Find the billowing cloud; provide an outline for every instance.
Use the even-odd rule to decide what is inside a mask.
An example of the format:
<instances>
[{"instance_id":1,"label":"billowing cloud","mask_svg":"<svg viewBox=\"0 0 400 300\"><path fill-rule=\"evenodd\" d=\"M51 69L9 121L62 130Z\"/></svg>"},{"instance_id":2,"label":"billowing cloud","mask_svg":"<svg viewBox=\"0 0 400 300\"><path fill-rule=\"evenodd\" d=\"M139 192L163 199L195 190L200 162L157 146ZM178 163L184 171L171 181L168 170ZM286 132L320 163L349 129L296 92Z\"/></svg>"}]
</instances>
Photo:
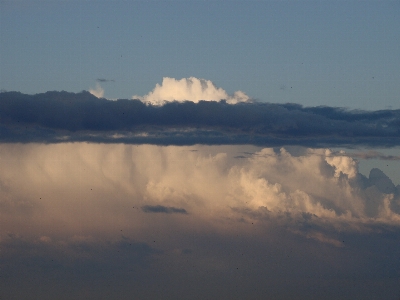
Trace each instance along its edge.
<instances>
[{"instance_id":1,"label":"billowing cloud","mask_svg":"<svg viewBox=\"0 0 400 300\"><path fill-rule=\"evenodd\" d=\"M33 232L35 223L43 225L62 220L64 230L73 230L76 225L75 219L79 217L81 226L91 228L98 226L106 231L119 226L125 227L144 220L145 216L139 212L161 212L173 215L185 215L189 211L192 219L224 219L228 216L232 217L238 213L250 223L250 219L261 223L264 217L282 219L283 215L290 214L292 218L303 218L303 214L310 214L316 223L365 225L375 223L400 226L399 189L380 169L372 169L368 179L359 173L357 162L342 153L336 157L329 149L304 149L299 152L289 149L259 148L251 155L241 159L234 158L237 153L234 146L222 148L195 146L200 151L192 151L187 147L134 146L119 144L108 145L77 143L47 145L31 144L24 145L12 144L1 144L2 164L0 181L2 220L11 219L2 226L3 234L8 231L18 234L26 234L17 230L20 215L31 217ZM96 216L105 212L110 206L115 207L99 221ZM49 212L45 218L41 213L44 208ZM130 219L134 210L137 216L134 220ZM40 232L53 239L50 233Z\"/></svg>"},{"instance_id":2,"label":"billowing cloud","mask_svg":"<svg viewBox=\"0 0 400 300\"><path fill-rule=\"evenodd\" d=\"M215 86L212 81L204 79L200 79L193 77L185 78L178 80L174 78L164 77L161 85L157 84L153 91L144 96L133 95L132 99L140 99L141 101L155 105L161 105L167 102L176 101L180 102L185 101L191 101L196 103L202 100L207 101L215 101L226 100L227 103L233 104L241 102L245 102L250 99L246 94L241 91L237 91L232 95L228 95L224 89Z\"/></svg>"},{"instance_id":3,"label":"billowing cloud","mask_svg":"<svg viewBox=\"0 0 400 300\"><path fill-rule=\"evenodd\" d=\"M93 88L89 89L89 92L93 95L98 98L103 98L104 94L104 90L98 82L97 81L96 86L93 90Z\"/></svg>"},{"instance_id":4,"label":"billowing cloud","mask_svg":"<svg viewBox=\"0 0 400 300\"><path fill-rule=\"evenodd\" d=\"M0 296L6 299L16 295L21 299L37 298L44 299L58 298L60 290L65 291L65 299L103 299L134 295L140 299L176 299L177 295L189 299L197 289L199 298L207 298L211 290L220 299L256 299L266 295L279 299L291 299L296 296L293 291L300 285L302 298L351 299L361 294L365 298L391 298L397 294L400 275L398 242L400 235L400 189L381 170L373 169L367 178L358 172L358 163L344 152L299 147L269 148L250 146L169 146L77 143L40 144L0 143L0 266L2 273ZM327 288L333 291L326 298ZM349 273L354 277L349 284Z\"/></svg>"}]
</instances>

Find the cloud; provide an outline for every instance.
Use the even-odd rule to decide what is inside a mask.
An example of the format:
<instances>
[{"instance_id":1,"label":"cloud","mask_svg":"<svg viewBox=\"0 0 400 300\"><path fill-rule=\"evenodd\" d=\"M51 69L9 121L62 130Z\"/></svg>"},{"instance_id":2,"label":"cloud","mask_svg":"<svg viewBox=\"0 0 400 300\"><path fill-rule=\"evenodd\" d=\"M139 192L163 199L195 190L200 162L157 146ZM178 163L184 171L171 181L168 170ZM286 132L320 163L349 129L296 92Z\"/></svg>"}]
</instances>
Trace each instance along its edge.
<instances>
[{"instance_id":1,"label":"cloud","mask_svg":"<svg viewBox=\"0 0 400 300\"><path fill-rule=\"evenodd\" d=\"M172 213L187 214L187 212L186 210L182 208L168 207L160 205L144 205L146 206L142 206L142 210L147 213L165 213L170 214Z\"/></svg>"},{"instance_id":2,"label":"cloud","mask_svg":"<svg viewBox=\"0 0 400 300\"><path fill-rule=\"evenodd\" d=\"M176 101L180 102L185 101L191 101L197 103L202 100L207 101L216 101L225 100L231 104L248 101L250 99L246 94L241 91L237 91L231 96L224 90L215 86L212 81L204 79L200 79L193 77L185 78L178 80L174 78L164 77L161 85L157 84L153 91L144 96L133 95L132 99L139 99L144 102L155 105L161 105L167 102Z\"/></svg>"},{"instance_id":3,"label":"cloud","mask_svg":"<svg viewBox=\"0 0 400 300\"><path fill-rule=\"evenodd\" d=\"M33 223L50 224L56 219L63 220L65 230L72 230L76 225L75 218L81 218L80 226L92 228L100 226L106 233L118 227L143 222L144 213L161 213L174 215L185 214L190 211L191 218L223 218L237 211L241 214L245 211L249 212L247 221L254 220L262 222L266 216L277 220L287 213L293 218L304 218L303 213L315 216L315 224L354 224L361 226L374 223L400 225L400 216L396 204L399 200L398 190L387 176L377 168L372 170L369 178L359 174L357 162L342 153L337 157L328 149L304 149L296 151L289 149L258 148L249 158L236 159L238 146L214 147L196 146L198 152L189 147L164 147L145 145L140 146L119 144L60 143L47 145L35 144L2 144L0 149L2 154L2 169L0 175L1 211L2 217L14 219L3 229L12 231L21 216L29 217ZM54 204L55 209L47 220L42 216L41 209ZM96 217L109 209L109 205L116 207L100 220ZM55 237L42 231L41 236Z\"/></svg>"},{"instance_id":4,"label":"cloud","mask_svg":"<svg viewBox=\"0 0 400 300\"><path fill-rule=\"evenodd\" d=\"M356 167L357 163L343 151L339 152L339 155L332 155L332 151L328 150L327 150L325 154L326 155L326 159L325 159L327 163L335 168L335 176L338 177L342 174L346 174L349 178L353 178L356 177L357 173L357 169Z\"/></svg>"},{"instance_id":5,"label":"cloud","mask_svg":"<svg viewBox=\"0 0 400 300\"><path fill-rule=\"evenodd\" d=\"M370 172L369 179L372 185L373 185L381 192L387 194L395 194L397 193L395 185L393 183L387 175L383 173L380 169L376 168L372 168Z\"/></svg>"},{"instance_id":6,"label":"cloud","mask_svg":"<svg viewBox=\"0 0 400 300\"><path fill-rule=\"evenodd\" d=\"M371 150L363 152L354 152L350 154L351 156L355 158L366 159L376 159L394 161L400 160L400 156L392 155L386 155L377 151Z\"/></svg>"},{"instance_id":7,"label":"cloud","mask_svg":"<svg viewBox=\"0 0 400 300\"><path fill-rule=\"evenodd\" d=\"M140 101L123 99L112 101L97 97L85 91L80 93L54 92L32 95L27 95L15 92L0 93L0 142L42 142L79 141L165 144L185 145L198 144L243 144L266 145L303 145L313 147L334 147L338 145L361 145L386 147L400 145L400 110L369 111L349 111L344 109L324 107L309 108L293 104L249 103L228 104L224 102L206 101L194 102L169 102L161 106L147 105Z\"/></svg>"},{"instance_id":8,"label":"cloud","mask_svg":"<svg viewBox=\"0 0 400 300\"><path fill-rule=\"evenodd\" d=\"M103 98L104 94L104 90L99 83L96 83L96 87L93 89L89 89L89 92L93 95L98 98Z\"/></svg>"},{"instance_id":9,"label":"cloud","mask_svg":"<svg viewBox=\"0 0 400 300\"><path fill-rule=\"evenodd\" d=\"M96 81L99 82L115 82L115 80L113 79L97 78Z\"/></svg>"},{"instance_id":10,"label":"cloud","mask_svg":"<svg viewBox=\"0 0 400 300\"><path fill-rule=\"evenodd\" d=\"M233 106L223 102L173 102L160 106L146 105L138 100L124 100L110 101L98 98L87 92L78 93L50 92L31 96L15 92L0 93L1 141L44 141L48 142L71 141L83 141L170 144L239 144L278 145L286 144L316 146L354 145L393 146L400 144L400 110L391 110L372 112L348 111L338 108L304 108L298 105L259 103L239 103Z\"/></svg>"},{"instance_id":11,"label":"cloud","mask_svg":"<svg viewBox=\"0 0 400 300\"><path fill-rule=\"evenodd\" d=\"M300 286L302 298L352 299L361 294L365 298L390 298L397 293L400 266L398 242L400 234L399 186L389 192L390 180L381 170L372 170L369 178L359 174L356 161L344 152L300 147L266 148L246 145L234 146L168 146L82 143L33 144L12 143L0 144L0 266L2 273L0 283L0 297L7 299L16 295L21 299L37 298L41 299L56 298L62 290L65 299L129 298L132 294L141 299L176 299L177 295L187 299L197 290L200 300L208 297L210 291L227 299L259 299L266 295L272 298L295 299L294 291ZM353 279L348 283L349 273ZM332 290L327 297L327 289Z\"/></svg>"}]
</instances>

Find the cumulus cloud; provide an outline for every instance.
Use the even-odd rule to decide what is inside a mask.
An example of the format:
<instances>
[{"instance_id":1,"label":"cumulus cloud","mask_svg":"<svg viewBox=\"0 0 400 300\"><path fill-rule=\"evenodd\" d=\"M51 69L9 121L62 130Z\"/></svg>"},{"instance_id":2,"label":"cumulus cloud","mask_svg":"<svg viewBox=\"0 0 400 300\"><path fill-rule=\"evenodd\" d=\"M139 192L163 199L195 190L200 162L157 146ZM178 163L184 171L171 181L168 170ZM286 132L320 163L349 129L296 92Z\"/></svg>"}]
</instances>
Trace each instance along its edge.
<instances>
[{"instance_id":1,"label":"cumulus cloud","mask_svg":"<svg viewBox=\"0 0 400 300\"><path fill-rule=\"evenodd\" d=\"M328 224L368 224L376 222L400 226L400 217L397 204L399 200L398 190L382 171L374 168L368 178L359 173L357 163L343 153L337 156L327 149L306 149L298 151L284 149L260 148L252 155L241 159L234 158L238 155L233 146L223 148L198 146L196 151L188 147L160 147L147 145L137 146L118 144L105 145L101 144L72 143L47 145L25 144L1 144L2 168L0 176L1 210L2 220L10 219L3 226L3 232L18 230L20 216L30 216L32 223L31 231L47 224L54 229L54 220L62 220L63 225L60 230L73 230L77 225L76 218L80 219L80 226L91 228L103 228L103 233L111 232L120 226L134 232L132 225L144 222L145 214L139 213L159 212L173 216L190 213L191 219L208 220L224 219L247 210L247 221L255 220L261 222L265 217L281 219L284 214L302 218L303 214L309 214ZM44 218L41 210L46 207L51 210ZM51 232L40 232L40 236L46 236L52 239ZM256 212L263 212L262 216L256 217ZM106 214L109 207L115 207Z\"/></svg>"},{"instance_id":2,"label":"cumulus cloud","mask_svg":"<svg viewBox=\"0 0 400 300\"><path fill-rule=\"evenodd\" d=\"M216 293L226 295L226 284L238 286L226 299L247 298L249 291L255 291L251 298L258 299L260 295L279 294L283 300L294 296L285 294L289 287L302 286L307 299L316 294L315 286L324 285L317 295L325 299L327 285L346 291L354 296L342 282L347 282L348 274L355 274L357 281L382 286L389 276L394 279L393 287L385 285L384 292L388 295L398 288L399 267L397 242L400 236L399 190L381 170L373 169L368 177L360 175L356 161L344 152L299 147L269 148L250 146L209 146L199 145L187 147L143 145L77 143L40 144L0 143L0 265L2 272L0 295L6 299L18 292L21 299L38 298L56 298L62 286L67 291L66 298L87 299L116 298L134 293L138 298L152 299L159 295L174 299L177 294L190 298L196 288L201 294L205 283ZM114 290L102 284L93 288L93 281L119 287ZM363 285L354 286L350 284L358 296ZM265 278L274 281L265 291ZM344 298L336 293L331 299ZM25 297L21 291L30 291ZM377 279L371 279L371 272Z\"/></svg>"},{"instance_id":3,"label":"cumulus cloud","mask_svg":"<svg viewBox=\"0 0 400 300\"><path fill-rule=\"evenodd\" d=\"M93 95L98 98L103 98L104 94L104 90L98 82L97 81L96 86L97 87L89 89L89 92Z\"/></svg>"},{"instance_id":4,"label":"cumulus cloud","mask_svg":"<svg viewBox=\"0 0 400 300\"><path fill-rule=\"evenodd\" d=\"M167 102L176 101L180 102L185 101L191 101L196 103L201 100L208 101L216 101L225 100L231 104L248 101L250 99L246 94L241 91L237 91L232 95L228 95L224 89L216 87L212 81L204 79L199 79L194 77L178 79L168 77L164 77L161 85L157 84L155 88L145 96L134 95L132 99L140 99L141 101L155 105L161 105Z\"/></svg>"},{"instance_id":5,"label":"cumulus cloud","mask_svg":"<svg viewBox=\"0 0 400 300\"><path fill-rule=\"evenodd\" d=\"M335 176L338 177L342 174L346 174L349 178L354 178L357 174L357 167L356 169L357 162L355 161L350 157L343 151L339 152L339 155L332 155L332 151L328 150L326 150L326 162L335 168Z\"/></svg>"}]
</instances>

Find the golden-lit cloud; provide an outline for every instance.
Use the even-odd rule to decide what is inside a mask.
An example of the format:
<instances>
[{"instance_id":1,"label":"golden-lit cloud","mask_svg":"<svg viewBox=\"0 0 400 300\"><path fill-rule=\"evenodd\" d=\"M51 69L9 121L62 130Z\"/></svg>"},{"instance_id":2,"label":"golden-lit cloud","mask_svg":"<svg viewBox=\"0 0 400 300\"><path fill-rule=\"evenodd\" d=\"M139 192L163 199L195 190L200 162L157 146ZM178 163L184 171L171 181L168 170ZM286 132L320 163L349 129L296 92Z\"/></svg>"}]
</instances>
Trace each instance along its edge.
<instances>
[{"instance_id":1,"label":"golden-lit cloud","mask_svg":"<svg viewBox=\"0 0 400 300\"><path fill-rule=\"evenodd\" d=\"M268 214L268 225L288 213L293 219L306 214L314 216L316 221L347 227L375 222L400 225L400 217L395 207L399 197L392 193L384 193L371 183L362 185L362 181L370 180L358 173L356 161L342 153L336 155L328 149L303 149L301 153L294 154L283 148L279 149L250 147L254 152L239 156L240 146L212 147L208 146L182 147L173 146L165 147L146 145L68 143L47 145L39 144L1 144L2 166L0 175L1 189L2 239L8 233L37 236L38 239L51 241L59 235L73 236L77 234L107 236L121 229L135 237L152 230L154 220L149 221L147 212L165 212L159 222L173 222L177 226L183 222L202 230L203 225L219 230L224 230L224 222L241 219L246 222L262 222ZM26 228L26 220L30 221L30 226Z\"/></svg>"},{"instance_id":2,"label":"golden-lit cloud","mask_svg":"<svg viewBox=\"0 0 400 300\"><path fill-rule=\"evenodd\" d=\"M379 273L383 267L396 279L398 250L390 245L397 243L400 220L399 186L395 187L389 178L379 169L373 169L368 178L358 173L358 163L344 152L334 152L328 149L312 149L299 147L263 148L252 146L169 146L75 143L53 144L0 144L0 266L2 271L1 294L8 297L20 293L22 299L28 299L32 294L54 298L61 286L68 287L66 298L101 298L107 292L116 297L118 293L142 295L138 298L155 298L153 285L161 287L160 294L174 296L174 290L189 299L194 287L190 282L204 282L220 294L225 279L239 289L224 298L245 297L249 289L254 291L254 300L265 283L261 278L269 278L277 291L284 294L288 286L301 284L310 289L317 282L331 281L332 271L342 278L353 271L362 279L373 270ZM94 279L119 287L114 293L103 284L87 291ZM386 245L385 252L371 248L370 243ZM192 287L185 292L177 282ZM309 274L310 278L302 282L303 274ZM47 284L53 280L59 285Z\"/></svg>"},{"instance_id":3,"label":"golden-lit cloud","mask_svg":"<svg viewBox=\"0 0 400 300\"><path fill-rule=\"evenodd\" d=\"M194 77L178 79L168 77L164 77L161 86L160 84L156 84L155 88L145 96L134 95L132 99L140 99L141 101L155 105L161 105L166 102L175 101L191 101L196 103L201 100L208 101L216 101L225 100L229 103L234 104L240 102L245 102L250 99L246 94L241 91L237 91L232 95L228 95L224 89L216 87L212 81L204 79L199 79Z\"/></svg>"}]
</instances>

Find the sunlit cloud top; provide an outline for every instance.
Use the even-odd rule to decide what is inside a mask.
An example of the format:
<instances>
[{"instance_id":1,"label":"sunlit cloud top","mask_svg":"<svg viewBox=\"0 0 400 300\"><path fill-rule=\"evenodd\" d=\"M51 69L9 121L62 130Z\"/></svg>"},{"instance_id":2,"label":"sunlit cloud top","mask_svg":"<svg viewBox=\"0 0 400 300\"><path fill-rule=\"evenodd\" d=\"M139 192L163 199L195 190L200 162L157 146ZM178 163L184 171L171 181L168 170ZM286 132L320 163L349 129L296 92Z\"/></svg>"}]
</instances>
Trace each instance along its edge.
<instances>
[{"instance_id":1,"label":"sunlit cloud top","mask_svg":"<svg viewBox=\"0 0 400 300\"><path fill-rule=\"evenodd\" d=\"M176 101L180 102L185 101L191 101L196 103L201 100L208 101L216 101L225 100L231 104L248 101L250 99L243 91L237 91L232 95L228 95L224 89L216 87L211 80L202 79L194 78L196 77L184 78L178 80L174 78L164 77L161 85L156 84L155 88L145 96L134 95L132 99L140 99L141 101L155 105L161 105L167 102Z\"/></svg>"},{"instance_id":2,"label":"sunlit cloud top","mask_svg":"<svg viewBox=\"0 0 400 300\"><path fill-rule=\"evenodd\" d=\"M97 81L96 86L97 87L89 89L89 92L93 95L98 98L103 98L104 94L104 90L98 82Z\"/></svg>"}]
</instances>

